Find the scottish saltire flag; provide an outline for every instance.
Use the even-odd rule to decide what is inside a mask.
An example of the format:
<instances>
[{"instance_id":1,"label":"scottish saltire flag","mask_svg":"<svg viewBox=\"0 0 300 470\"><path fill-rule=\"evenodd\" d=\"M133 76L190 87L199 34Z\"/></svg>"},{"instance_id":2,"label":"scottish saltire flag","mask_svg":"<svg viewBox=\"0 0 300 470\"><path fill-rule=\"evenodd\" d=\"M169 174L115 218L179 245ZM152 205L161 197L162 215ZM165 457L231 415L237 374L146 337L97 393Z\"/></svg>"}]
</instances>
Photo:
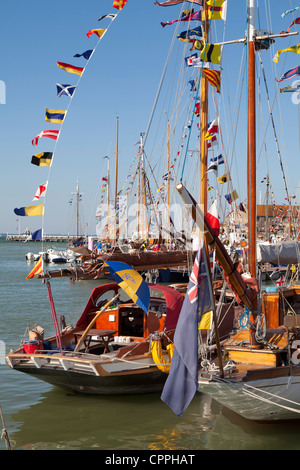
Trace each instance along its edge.
<instances>
[{"instance_id":1,"label":"scottish saltire flag","mask_svg":"<svg viewBox=\"0 0 300 470\"><path fill-rule=\"evenodd\" d=\"M296 66L289 70L280 77L279 79L275 78L276 81L279 82L286 80L287 80L294 77L298 75L300 75L300 66Z\"/></svg>"},{"instance_id":2,"label":"scottish saltire flag","mask_svg":"<svg viewBox=\"0 0 300 470\"><path fill-rule=\"evenodd\" d=\"M78 58L80 57L84 57L88 61L91 56L94 50L92 49L93 50L88 50L84 52L81 54L75 54L74 57Z\"/></svg>"},{"instance_id":3,"label":"scottish saltire flag","mask_svg":"<svg viewBox=\"0 0 300 470\"><path fill-rule=\"evenodd\" d=\"M44 207L45 206L42 204L37 205L24 207L14 209L14 213L19 216L32 216L43 215L44 211Z\"/></svg>"},{"instance_id":4,"label":"scottish saltire flag","mask_svg":"<svg viewBox=\"0 0 300 470\"><path fill-rule=\"evenodd\" d=\"M65 95L71 97L72 97L75 91L76 87L76 86L71 85L67 84L58 84L58 83L56 84L57 88L57 97L62 97L60 96Z\"/></svg>"},{"instance_id":5,"label":"scottish saltire flag","mask_svg":"<svg viewBox=\"0 0 300 470\"><path fill-rule=\"evenodd\" d=\"M210 327L213 307L213 299L211 293L209 266L207 261L204 244L202 238L194 264L183 305L179 317L174 336L174 350L170 370L162 393L161 398L180 418L193 398L198 388L198 329Z\"/></svg>"},{"instance_id":6,"label":"scottish saltire flag","mask_svg":"<svg viewBox=\"0 0 300 470\"><path fill-rule=\"evenodd\" d=\"M45 118L46 122L53 123L62 123L66 114L66 111L64 110L55 110L46 108L46 113Z\"/></svg>"},{"instance_id":7,"label":"scottish saltire flag","mask_svg":"<svg viewBox=\"0 0 300 470\"><path fill-rule=\"evenodd\" d=\"M104 265L114 278L120 287L126 292L128 296L148 314L148 311L150 299L150 293L149 288L147 284L144 280L141 275L130 266L124 263L120 262L111 262L105 261Z\"/></svg>"}]
</instances>

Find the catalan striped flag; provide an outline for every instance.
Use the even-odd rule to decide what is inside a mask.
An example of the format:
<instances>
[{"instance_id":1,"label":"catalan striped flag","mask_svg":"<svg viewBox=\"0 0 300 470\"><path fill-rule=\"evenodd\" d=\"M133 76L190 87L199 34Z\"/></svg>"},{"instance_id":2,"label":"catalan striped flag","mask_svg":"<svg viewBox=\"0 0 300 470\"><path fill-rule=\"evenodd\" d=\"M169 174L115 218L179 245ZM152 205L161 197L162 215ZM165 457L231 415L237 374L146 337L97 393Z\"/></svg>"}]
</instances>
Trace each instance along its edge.
<instances>
[{"instance_id":1,"label":"catalan striped flag","mask_svg":"<svg viewBox=\"0 0 300 470\"><path fill-rule=\"evenodd\" d=\"M125 5L126 4L128 0L114 0L113 5L111 5L119 10L122 10Z\"/></svg>"},{"instance_id":2,"label":"catalan striped flag","mask_svg":"<svg viewBox=\"0 0 300 470\"><path fill-rule=\"evenodd\" d=\"M217 88L217 92L220 93L220 78L221 72L216 70L206 69L208 68L203 68L203 73L207 78L210 84L215 87Z\"/></svg>"},{"instance_id":3,"label":"catalan striped flag","mask_svg":"<svg viewBox=\"0 0 300 470\"><path fill-rule=\"evenodd\" d=\"M44 131L43 131L39 134L32 140L32 144L33 146L37 146L38 144L39 138L43 137L47 137L52 139L54 140L58 140L59 130L46 130Z\"/></svg>"},{"instance_id":4,"label":"catalan striped flag","mask_svg":"<svg viewBox=\"0 0 300 470\"><path fill-rule=\"evenodd\" d=\"M57 64L61 69L66 71L67 72L76 74L81 76L84 70L84 68L82 67L73 66L73 65L57 61Z\"/></svg>"},{"instance_id":5,"label":"catalan striped flag","mask_svg":"<svg viewBox=\"0 0 300 470\"><path fill-rule=\"evenodd\" d=\"M66 112L65 110L55 110L46 108L46 116L45 118L46 122L55 123L62 123L65 116Z\"/></svg>"},{"instance_id":6,"label":"catalan striped flag","mask_svg":"<svg viewBox=\"0 0 300 470\"><path fill-rule=\"evenodd\" d=\"M44 270L43 262L43 258L42 255L41 255L38 261L34 267L25 279L25 280L34 278L36 275L42 273Z\"/></svg>"}]
</instances>

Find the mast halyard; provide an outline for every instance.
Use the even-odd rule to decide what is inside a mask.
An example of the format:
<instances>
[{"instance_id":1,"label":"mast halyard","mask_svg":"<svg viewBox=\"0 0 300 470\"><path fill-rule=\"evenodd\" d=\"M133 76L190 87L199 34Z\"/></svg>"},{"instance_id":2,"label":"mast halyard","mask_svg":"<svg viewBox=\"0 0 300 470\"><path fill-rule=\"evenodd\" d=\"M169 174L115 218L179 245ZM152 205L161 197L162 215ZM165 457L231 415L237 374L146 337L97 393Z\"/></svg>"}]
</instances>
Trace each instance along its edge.
<instances>
[{"instance_id":1,"label":"mast halyard","mask_svg":"<svg viewBox=\"0 0 300 470\"><path fill-rule=\"evenodd\" d=\"M116 139L116 154L115 173L115 193L114 208L115 212L114 223L114 229L113 244L115 245L117 238L117 232L118 228L117 219L117 198L118 192L117 188L118 184L118 152L119 154L118 145L118 141L119 123L119 119L117 115L117 120Z\"/></svg>"}]
</instances>

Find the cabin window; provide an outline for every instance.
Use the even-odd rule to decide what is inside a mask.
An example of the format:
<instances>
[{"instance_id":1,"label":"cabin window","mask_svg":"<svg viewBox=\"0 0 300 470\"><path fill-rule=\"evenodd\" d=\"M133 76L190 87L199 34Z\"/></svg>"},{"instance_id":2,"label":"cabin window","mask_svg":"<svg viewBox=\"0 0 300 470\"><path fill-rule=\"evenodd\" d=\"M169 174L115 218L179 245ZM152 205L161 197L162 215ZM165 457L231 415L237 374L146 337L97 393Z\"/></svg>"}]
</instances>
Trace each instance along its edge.
<instances>
[{"instance_id":1,"label":"cabin window","mask_svg":"<svg viewBox=\"0 0 300 470\"><path fill-rule=\"evenodd\" d=\"M143 310L136 308L126 308L120 309L119 318L119 335L129 336L144 337L144 314Z\"/></svg>"},{"instance_id":2,"label":"cabin window","mask_svg":"<svg viewBox=\"0 0 300 470\"><path fill-rule=\"evenodd\" d=\"M113 288L102 293L98 298L95 303L96 308L100 308L102 307L113 298L116 294L115 290ZM116 303L121 303L119 302L126 303L131 303L132 301L128 295L122 290L120 288L119 292L120 296L119 300L116 301Z\"/></svg>"}]
</instances>

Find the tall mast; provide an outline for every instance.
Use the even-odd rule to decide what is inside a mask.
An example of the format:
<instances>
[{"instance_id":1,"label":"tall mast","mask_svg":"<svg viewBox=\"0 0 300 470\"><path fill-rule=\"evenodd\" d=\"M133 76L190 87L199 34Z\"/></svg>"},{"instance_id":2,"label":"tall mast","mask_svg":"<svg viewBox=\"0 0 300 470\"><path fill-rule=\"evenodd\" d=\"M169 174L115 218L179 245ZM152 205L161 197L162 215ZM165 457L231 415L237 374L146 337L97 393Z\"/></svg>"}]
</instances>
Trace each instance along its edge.
<instances>
[{"instance_id":1,"label":"tall mast","mask_svg":"<svg viewBox=\"0 0 300 470\"><path fill-rule=\"evenodd\" d=\"M78 240L79 232L79 182L77 177L76 199L76 234Z\"/></svg>"},{"instance_id":2,"label":"tall mast","mask_svg":"<svg viewBox=\"0 0 300 470\"><path fill-rule=\"evenodd\" d=\"M201 93L200 130L201 128L200 137L200 176L199 180L200 192L200 204L202 205L204 214L206 214L207 210L207 146L207 142L204 138L207 131L208 123L208 82L204 74L202 72L201 85ZM203 38L204 48L208 38L208 17L207 13L208 11L206 2L203 2L202 20L202 24Z\"/></svg>"},{"instance_id":3,"label":"tall mast","mask_svg":"<svg viewBox=\"0 0 300 470\"><path fill-rule=\"evenodd\" d=\"M115 211L115 224L114 237L114 241L113 239L114 244L117 237L117 196L118 190L117 192L118 178L118 137L119 123L119 119L117 115L117 121L116 140L116 154L115 173L115 199L114 203Z\"/></svg>"},{"instance_id":4,"label":"tall mast","mask_svg":"<svg viewBox=\"0 0 300 470\"><path fill-rule=\"evenodd\" d=\"M107 156L103 158L107 158L107 241L109 238L109 226L110 208L110 197L109 190L110 182L109 165L109 157Z\"/></svg>"},{"instance_id":5,"label":"tall mast","mask_svg":"<svg viewBox=\"0 0 300 470\"><path fill-rule=\"evenodd\" d=\"M168 119L168 134L167 155L167 209L167 227L166 227L168 231L167 238L168 243L170 244L170 123Z\"/></svg>"},{"instance_id":6,"label":"tall mast","mask_svg":"<svg viewBox=\"0 0 300 470\"><path fill-rule=\"evenodd\" d=\"M249 233L248 237L249 241L249 270L252 277L256 277L256 193L256 105L255 100L256 96L255 91L255 46L254 42L255 28L255 0L248 0L248 10L247 14L248 30L248 107L247 105L248 113L248 141L247 150L248 154L247 158L248 174L248 229Z\"/></svg>"}]
</instances>

